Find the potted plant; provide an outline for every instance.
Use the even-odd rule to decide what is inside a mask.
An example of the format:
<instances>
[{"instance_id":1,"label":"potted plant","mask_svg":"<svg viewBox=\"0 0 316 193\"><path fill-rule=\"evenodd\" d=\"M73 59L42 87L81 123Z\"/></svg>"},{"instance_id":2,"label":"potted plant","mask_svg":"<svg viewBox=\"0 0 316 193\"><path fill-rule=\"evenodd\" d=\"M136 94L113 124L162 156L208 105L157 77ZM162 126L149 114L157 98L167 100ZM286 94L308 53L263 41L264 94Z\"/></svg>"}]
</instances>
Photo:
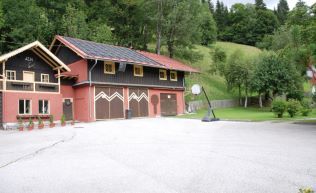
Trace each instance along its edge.
<instances>
[{"instance_id":1,"label":"potted plant","mask_svg":"<svg viewBox=\"0 0 316 193\"><path fill-rule=\"evenodd\" d=\"M29 132L30 131L34 129L34 123L31 117L29 119L28 128Z\"/></svg>"},{"instance_id":2,"label":"potted plant","mask_svg":"<svg viewBox=\"0 0 316 193\"><path fill-rule=\"evenodd\" d=\"M18 127L19 131L23 131L24 127L22 117L19 117L18 120Z\"/></svg>"},{"instance_id":3,"label":"potted plant","mask_svg":"<svg viewBox=\"0 0 316 193\"><path fill-rule=\"evenodd\" d=\"M64 114L62 114L61 119L61 126L65 126L66 124L66 118Z\"/></svg>"},{"instance_id":4,"label":"potted plant","mask_svg":"<svg viewBox=\"0 0 316 193\"><path fill-rule=\"evenodd\" d=\"M52 115L50 115L49 120L49 127L51 128L55 127L54 118L54 116Z\"/></svg>"},{"instance_id":5,"label":"potted plant","mask_svg":"<svg viewBox=\"0 0 316 193\"><path fill-rule=\"evenodd\" d=\"M38 127L39 129L43 129L44 128L44 124L42 118L40 117L38 117Z\"/></svg>"},{"instance_id":6,"label":"potted plant","mask_svg":"<svg viewBox=\"0 0 316 193\"><path fill-rule=\"evenodd\" d=\"M73 119L72 118L71 125L74 125L75 124L75 120Z\"/></svg>"}]
</instances>

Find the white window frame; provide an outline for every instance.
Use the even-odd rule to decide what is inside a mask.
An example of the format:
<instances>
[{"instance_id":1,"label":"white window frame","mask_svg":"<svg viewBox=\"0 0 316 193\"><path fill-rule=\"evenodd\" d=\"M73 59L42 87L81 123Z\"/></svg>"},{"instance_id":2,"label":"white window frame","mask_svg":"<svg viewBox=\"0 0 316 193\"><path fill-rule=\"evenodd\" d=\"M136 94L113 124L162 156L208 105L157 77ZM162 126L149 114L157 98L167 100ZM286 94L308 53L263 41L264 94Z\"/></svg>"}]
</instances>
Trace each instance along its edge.
<instances>
[{"instance_id":1,"label":"white window frame","mask_svg":"<svg viewBox=\"0 0 316 193\"><path fill-rule=\"evenodd\" d=\"M141 77L143 77L143 73L144 75L143 70L143 66L138 65L134 65L133 68L133 72L134 76ZM140 74L136 74L136 68L139 68L140 70Z\"/></svg>"},{"instance_id":2,"label":"white window frame","mask_svg":"<svg viewBox=\"0 0 316 193\"><path fill-rule=\"evenodd\" d=\"M47 74L41 73L41 82L45 83L49 83L50 82L49 78L49 74ZM43 76L47 76L47 82L44 82Z\"/></svg>"},{"instance_id":3,"label":"white window frame","mask_svg":"<svg viewBox=\"0 0 316 193\"><path fill-rule=\"evenodd\" d=\"M107 74L115 74L116 73L115 64L114 62L104 62L104 73ZM106 70L106 65L111 65L112 67L112 71L111 72L107 71Z\"/></svg>"},{"instance_id":4,"label":"white window frame","mask_svg":"<svg viewBox=\"0 0 316 193\"><path fill-rule=\"evenodd\" d=\"M23 81L25 81L24 74L25 73L32 73L33 75L33 81L31 82L35 82L35 72L31 71L23 71Z\"/></svg>"},{"instance_id":5,"label":"white window frame","mask_svg":"<svg viewBox=\"0 0 316 193\"><path fill-rule=\"evenodd\" d=\"M49 115L50 113L50 101L46 99L42 99L38 100L38 107L41 100L42 102L42 107L41 108L43 112L45 111L43 111L44 109L44 103L45 105L44 101L47 101L48 102L48 106L47 113L41 113L39 112L41 111L37 112L41 115Z\"/></svg>"},{"instance_id":6,"label":"white window frame","mask_svg":"<svg viewBox=\"0 0 316 193\"><path fill-rule=\"evenodd\" d=\"M163 69L159 69L159 80L167 80L167 70ZM164 78L161 78L160 74L163 72L165 76Z\"/></svg>"},{"instance_id":7,"label":"white window frame","mask_svg":"<svg viewBox=\"0 0 316 193\"><path fill-rule=\"evenodd\" d=\"M16 80L16 71L14 70L6 70L6 76L7 80ZM14 74L13 78L15 79L8 79L8 73L12 73Z\"/></svg>"},{"instance_id":8,"label":"white window frame","mask_svg":"<svg viewBox=\"0 0 316 193\"><path fill-rule=\"evenodd\" d=\"M30 99L19 99L18 102L18 115L30 115L32 114L32 100ZM30 112L29 113L25 113L26 111L26 102L27 100L30 101ZM20 101L24 101L24 112L21 114L20 112L20 108L19 110L20 106Z\"/></svg>"},{"instance_id":9,"label":"white window frame","mask_svg":"<svg viewBox=\"0 0 316 193\"><path fill-rule=\"evenodd\" d=\"M177 71L170 71L170 81L178 81L178 76ZM171 74L174 73L175 73L175 79L172 79L172 78Z\"/></svg>"}]
</instances>

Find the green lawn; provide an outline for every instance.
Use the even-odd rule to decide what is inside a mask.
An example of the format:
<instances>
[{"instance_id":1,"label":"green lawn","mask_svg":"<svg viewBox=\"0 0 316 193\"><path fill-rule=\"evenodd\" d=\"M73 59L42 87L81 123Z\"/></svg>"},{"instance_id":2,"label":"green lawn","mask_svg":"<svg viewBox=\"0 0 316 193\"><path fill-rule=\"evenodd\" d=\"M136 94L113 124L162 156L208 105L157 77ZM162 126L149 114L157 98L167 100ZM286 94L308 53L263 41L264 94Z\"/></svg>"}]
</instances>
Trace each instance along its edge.
<instances>
[{"instance_id":1,"label":"green lawn","mask_svg":"<svg viewBox=\"0 0 316 193\"><path fill-rule=\"evenodd\" d=\"M309 118L316 118L316 109L314 109L312 113L307 117L302 117L304 116L299 115L291 119L287 113L285 113L284 118L280 119L275 117L275 115L270 110L270 108L261 108L263 109L252 107L246 108L240 107L236 107L234 108L228 108L216 109L214 110L216 117L221 119L222 120L231 120L252 121L266 121L270 120L275 121L288 121L301 120ZM203 118L207 111L206 109L202 109L193 114L188 114L179 116L180 118L184 118L201 119Z\"/></svg>"}]
</instances>

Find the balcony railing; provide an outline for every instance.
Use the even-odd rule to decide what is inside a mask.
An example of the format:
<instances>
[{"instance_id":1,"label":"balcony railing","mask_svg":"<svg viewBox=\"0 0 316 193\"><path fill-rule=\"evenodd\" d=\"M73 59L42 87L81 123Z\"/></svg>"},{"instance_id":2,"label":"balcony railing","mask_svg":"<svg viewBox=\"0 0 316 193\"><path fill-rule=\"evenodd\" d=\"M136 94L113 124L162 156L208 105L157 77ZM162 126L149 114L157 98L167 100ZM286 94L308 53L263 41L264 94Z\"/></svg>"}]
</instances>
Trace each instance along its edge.
<instances>
[{"instance_id":1,"label":"balcony railing","mask_svg":"<svg viewBox=\"0 0 316 193\"><path fill-rule=\"evenodd\" d=\"M53 83L35 82L27 82L19 80L6 80L6 90L15 91L20 91L47 92L59 92L59 84L57 83ZM0 79L0 90L3 90L3 79Z\"/></svg>"}]
</instances>

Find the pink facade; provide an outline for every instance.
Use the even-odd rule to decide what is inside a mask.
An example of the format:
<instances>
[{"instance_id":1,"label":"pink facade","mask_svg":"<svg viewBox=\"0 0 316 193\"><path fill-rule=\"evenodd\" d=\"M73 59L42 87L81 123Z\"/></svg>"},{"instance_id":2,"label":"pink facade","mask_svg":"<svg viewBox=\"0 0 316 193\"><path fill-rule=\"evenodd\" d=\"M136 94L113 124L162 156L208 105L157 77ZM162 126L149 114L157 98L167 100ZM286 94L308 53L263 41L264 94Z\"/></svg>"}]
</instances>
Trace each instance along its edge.
<instances>
[{"instance_id":1,"label":"pink facade","mask_svg":"<svg viewBox=\"0 0 316 193\"><path fill-rule=\"evenodd\" d=\"M55 120L60 120L62 113L62 95L60 94L36 93L28 92L30 93L25 92L21 93L22 92L4 92L3 95L3 122L6 123L17 122L17 117L16 117L19 113L19 100L22 99L27 99L31 100L31 114L33 115L37 115L39 114L38 109L39 111L38 102L40 100L48 100L49 102L49 113L53 115L54 115Z\"/></svg>"},{"instance_id":2,"label":"pink facade","mask_svg":"<svg viewBox=\"0 0 316 193\"><path fill-rule=\"evenodd\" d=\"M82 59L78 61L68 65L68 66L71 70L71 74L78 75L78 79L77 81L79 82L88 80L88 73L87 60L83 59Z\"/></svg>"},{"instance_id":3,"label":"pink facade","mask_svg":"<svg viewBox=\"0 0 316 193\"><path fill-rule=\"evenodd\" d=\"M184 92L185 91L179 90L161 89L149 89L149 98L150 100L153 95L158 95L159 97L161 93L170 94L176 94L177 104L177 114L183 114L185 109ZM149 115L150 117L154 117L161 116L160 102L160 98L157 107L157 114L154 113L154 108L152 103L150 101L149 104Z\"/></svg>"},{"instance_id":4,"label":"pink facade","mask_svg":"<svg viewBox=\"0 0 316 193\"><path fill-rule=\"evenodd\" d=\"M74 118L79 121L86 122L88 122L95 121L94 110L94 86L85 86L83 87L79 87L75 88L74 107ZM90 105L89 103L90 100ZM90 95L89 93L90 91Z\"/></svg>"}]
</instances>

